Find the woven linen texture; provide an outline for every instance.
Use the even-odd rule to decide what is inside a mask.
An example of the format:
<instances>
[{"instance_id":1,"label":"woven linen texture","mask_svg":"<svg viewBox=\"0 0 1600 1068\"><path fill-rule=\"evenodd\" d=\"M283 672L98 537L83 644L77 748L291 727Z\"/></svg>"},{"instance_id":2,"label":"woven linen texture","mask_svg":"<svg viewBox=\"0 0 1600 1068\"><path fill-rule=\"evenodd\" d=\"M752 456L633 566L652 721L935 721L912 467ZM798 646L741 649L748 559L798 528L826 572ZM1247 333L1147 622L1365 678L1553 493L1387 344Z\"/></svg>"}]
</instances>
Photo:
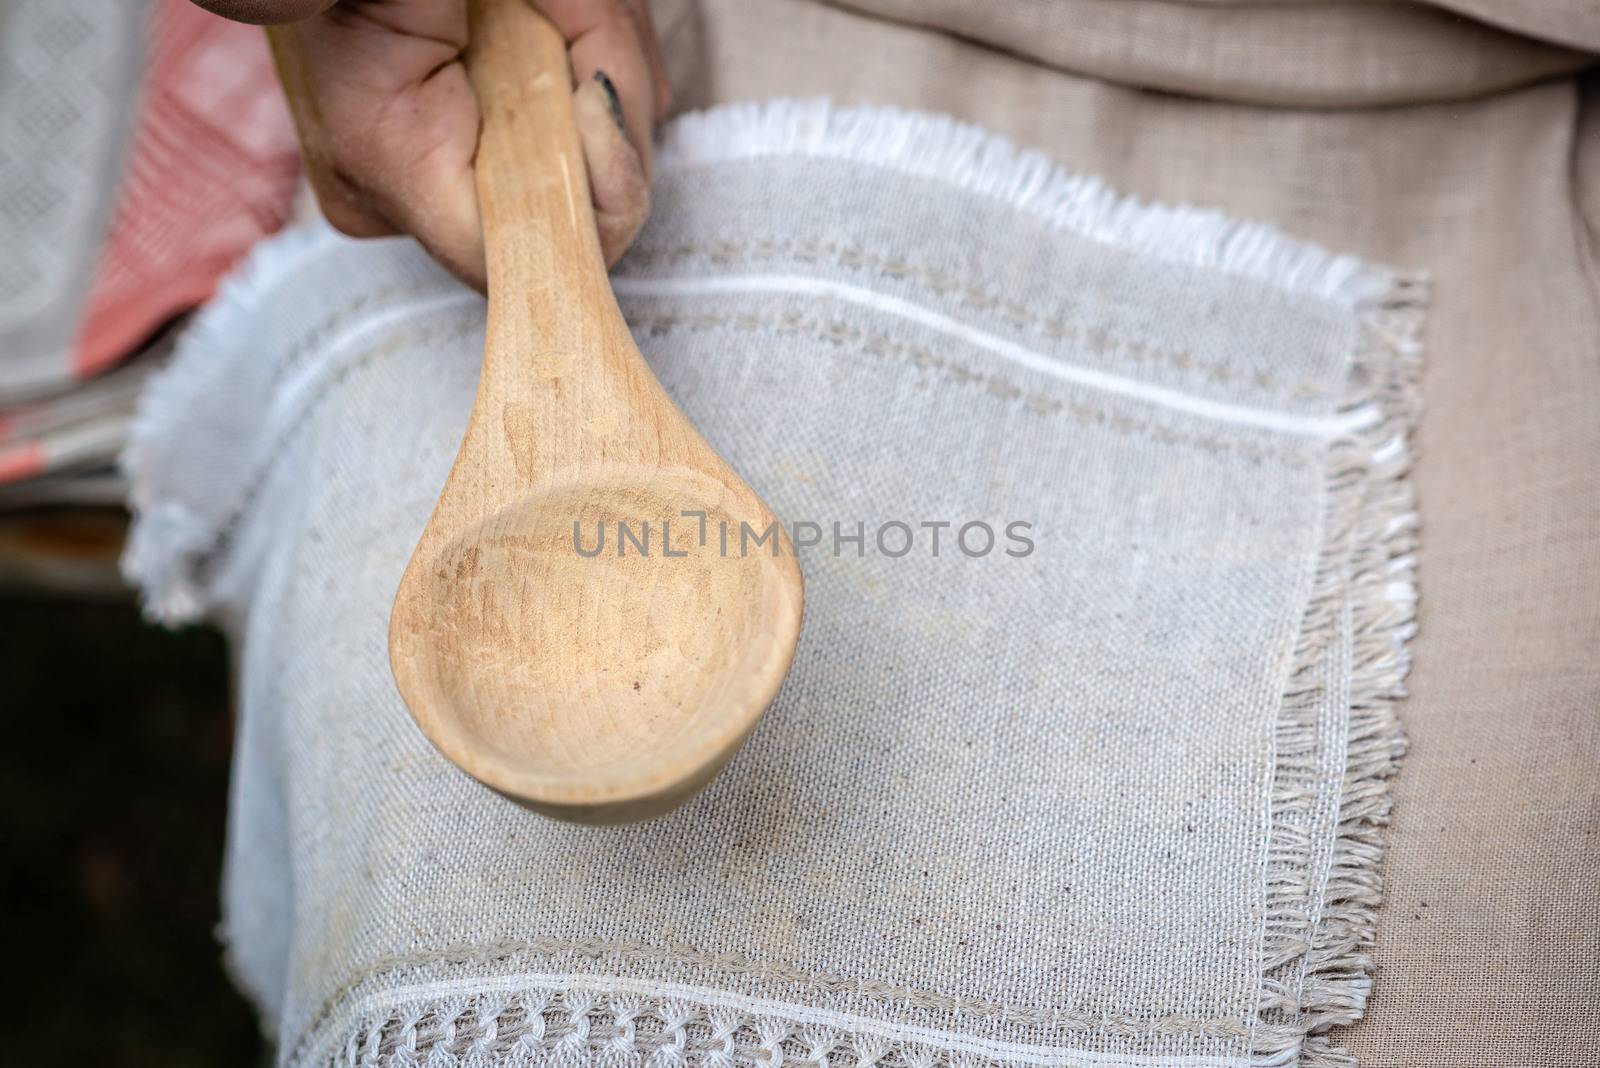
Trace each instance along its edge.
<instances>
[{"instance_id":1,"label":"woven linen texture","mask_svg":"<svg viewBox=\"0 0 1600 1068\"><path fill-rule=\"evenodd\" d=\"M475 383L484 307L404 241L356 244L316 230L275 241L223 295L149 394L130 456L140 514L128 558L158 616L221 618L241 641L241 717L225 895L230 956L292 1064L1311 1064L1344 1060L1323 1031L1358 1016L1366 996L1384 782L1400 749L1394 717L1412 611L1413 512L1405 479L1422 297L1420 283L1214 214L1133 204L969 128L926 116L779 102L681 119L664 145L652 223L614 281L646 358L688 414L788 523L815 522L826 537L804 553L808 617L794 669L775 707L725 774L680 812L642 826L596 830L544 821L486 791L430 750L395 695L384 647L389 600L458 444ZM1023 522L1032 550L1011 556L1004 531ZM949 523L936 556L925 524Z\"/></svg>"}]
</instances>

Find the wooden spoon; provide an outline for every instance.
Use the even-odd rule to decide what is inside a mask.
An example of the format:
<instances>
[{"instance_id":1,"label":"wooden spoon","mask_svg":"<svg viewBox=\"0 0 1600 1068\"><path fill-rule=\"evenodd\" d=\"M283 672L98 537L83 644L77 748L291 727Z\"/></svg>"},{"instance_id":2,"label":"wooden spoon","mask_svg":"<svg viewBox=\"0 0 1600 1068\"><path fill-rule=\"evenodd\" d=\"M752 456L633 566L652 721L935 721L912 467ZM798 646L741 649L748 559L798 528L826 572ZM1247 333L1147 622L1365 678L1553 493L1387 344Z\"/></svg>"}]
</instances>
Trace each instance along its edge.
<instances>
[{"instance_id":1,"label":"wooden spoon","mask_svg":"<svg viewBox=\"0 0 1600 1068\"><path fill-rule=\"evenodd\" d=\"M615 302L600 250L577 130L564 40L525 0L474 0L467 66L483 115L475 169L487 252L489 309L481 380L465 436L442 495L403 576L390 617L390 660L400 693L426 737L451 760L483 783L546 814L579 822L608 823L651 818L692 797L726 763L773 699L790 665L802 618L802 579L790 542L764 503L696 432L644 363Z\"/></svg>"}]
</instances>

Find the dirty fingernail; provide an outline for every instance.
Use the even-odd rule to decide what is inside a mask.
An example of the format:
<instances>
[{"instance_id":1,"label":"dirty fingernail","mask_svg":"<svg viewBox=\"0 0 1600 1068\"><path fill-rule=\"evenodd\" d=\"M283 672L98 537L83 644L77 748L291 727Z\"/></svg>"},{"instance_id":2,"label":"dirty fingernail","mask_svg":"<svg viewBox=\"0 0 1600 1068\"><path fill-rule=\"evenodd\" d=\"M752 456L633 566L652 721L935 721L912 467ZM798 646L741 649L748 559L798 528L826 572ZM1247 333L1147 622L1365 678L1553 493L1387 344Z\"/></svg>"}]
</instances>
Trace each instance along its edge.
<instances>
[{"instance_id":1,"label":"dirty fingernail","mask_svg":"<svg viewBox=\"0 0 1600 1068\"><path fill-rule=\"evenodd\" d=\"M627 128L619 96L613 82L603 70L596 70L594 77L601 87L605 95L608 109L615 123L626 137Z\"/></svg>"}]
</instances>

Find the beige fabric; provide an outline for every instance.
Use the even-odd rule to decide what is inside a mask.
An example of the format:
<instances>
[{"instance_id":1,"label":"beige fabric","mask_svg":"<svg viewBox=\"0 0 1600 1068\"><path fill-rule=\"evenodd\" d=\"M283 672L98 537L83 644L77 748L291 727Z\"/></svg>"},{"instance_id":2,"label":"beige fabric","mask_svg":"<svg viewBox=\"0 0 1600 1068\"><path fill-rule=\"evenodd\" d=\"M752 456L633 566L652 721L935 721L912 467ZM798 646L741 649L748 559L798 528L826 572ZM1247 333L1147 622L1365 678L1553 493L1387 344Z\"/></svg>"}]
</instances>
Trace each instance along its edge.
<instances>
[{"instance_id":1,"label":"beige fabric","mask_svg":"<svg viewBox=\"0 0 1600 1068\"><path fill-rule=\"evenodd\" d=\"M1600 191L1600 92L1566 79L1459 103L1323 112L1208 103L1140 92L1041 68L952 37L805 3L710 0L661 5L660 17L683 108L767 95L818 95L944 111L985 125L1140 196L1219 207L1376 260L1429 269L1435 278L1417 477L1423 517L1422 617L1409 700L1401 709L1413 746L1395 786L1396 810L1377 947L1378 979L1368 1016L1346 1036L1367 1065L1594 1065L1600 1054L1600 653L1600 304L1594 258Z\"/></svg>"},{"instance_id":2,"label":"beige fabric","mask_svg":"<svg viewBox=\"0 0 1600 1068\"><path fill-rule=\"evenodd\" d=\"M1590 0L1430 0L1436 6L1470 16L1491 25L1513 30L1524 35L1591 51L1600 51L1600 5Z\"/></svg>"},{"instance_id":3,"label":"beige fabric","mask_svg":"<svg viewBox=\"0 0 1600 1068\"><path fill-rule=\"evenodd\" d=\"M1589 0L1355 0L1369 4L1414 5L1418 2L1476 19L1491 26L1512 30L1522 35L1577 48L1600 52L1600 6ZM1172 0L1183 3L1217 5L1311 5L1327 3L1329 0Z\"/></svg>"},{"instance_id":4,"label":"beige fabric","mask_svg":"<svg viewBox=\"0 0 1600 1068\"><path fill-rule=\"evenodd\" d=\"M835 0L846 7L916 25L938 28L1054 66L1123 84L1236 101L1319 106L1365 106L1406 101L1458 99L1500 90L1578 69L1589 61L1585 53L1500 32L1471 19L1415 4L1357 2L1303 3L1183 3L1170 0L1009 0L1003 3L973 3L968 0Z\"/></svg>"},{"instance_id":5,"label":"beige fabric","mask_svg":"<svg viewBox=\"0 0 1600 1068\"><path fill-rule=\"evenodd\" d=\"M1525 36L1592 51L1600 51L1600 6L1589 0L1353 0L1354 3L1412 6L1420 3L1475 19L1491 26L1508 29ZM1324 4L1330 0L1170 0L1170 2L1224 6L1257 5L1306 6Z\"/></svg>"}]
</instances>

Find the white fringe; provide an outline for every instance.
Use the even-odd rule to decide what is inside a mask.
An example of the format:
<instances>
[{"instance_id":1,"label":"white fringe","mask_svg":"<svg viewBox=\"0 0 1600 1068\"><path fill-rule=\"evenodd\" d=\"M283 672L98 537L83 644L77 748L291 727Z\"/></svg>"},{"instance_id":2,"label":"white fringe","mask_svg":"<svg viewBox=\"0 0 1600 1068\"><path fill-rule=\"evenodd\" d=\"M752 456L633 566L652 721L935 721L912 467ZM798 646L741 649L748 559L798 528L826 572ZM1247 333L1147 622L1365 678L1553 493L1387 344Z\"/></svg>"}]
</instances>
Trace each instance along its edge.
<instances>
[{"instance_id":1,"label":"white fringe","mask_svg":"<svg viewBox=\"0 0 1600 1068\"><path fill-rule=\"evenodd\" d=\"M1400 278L1385 297L1364 306L1348 404L1377 404L1381 422L1330 445L1323 543L1275 729L1272 812L1266 863L1266 912L1262 935L1263 974L1254 1052L1258 1067L1297 1064L1304 1068L1353 1068L1355 1061L1324 1032L1359 1019L1371 991L1376 914L1381 901L1380 867L1389 812L1388 782L1406 746L1395 706L1404 695L1416 618L1415 557L1419 532L1408 439L1420 411L1419 383L1427 283ZM1322 869L1310 830L1326 779L1324 744L1319 735L1333 673L1347 674L1342 779L1337 785L1333 843Z\"/></svg>"},{"instance_id":2,"label":"white fringe","mask_svg":"<svg viewBox=\"0 0 1600 1068\"><path fill-rule=\"evenodd\" d=\"M238 419L238 413L254 409L253 382L242 380L238 348L267 332L255 319L275 285L295 278L294 264L340 238L325 226L287 230L260 244L221 284L216 295L186 328L167 367L153 377L142 397L119 462L130 484L129 501L134 517L120 563L125 580L139 588L146 616L172 626L202 618L210 608L204 564L222 535L230 501L193 492L195 487L173 485L172 457L197 443L186 441L199 413L207 413L205 449L245 457L253 452L254 423Z\"/></svg>"},{"instance_id":3,"label":"white fringe","mask_svg":"<svg viewBox=\"0 0 1600 1068\"><path fill-rule=\"evenodd\" d=\"M1244 276L1288 292L1353 307L1381 299L1397 282L1393 271L1292 238L1272 226L1198 208L1147 203L1117 193L1098 178L1068 173L1040 152L1018 149L1004 138L948 117L884 107L834 107L829 100L775 100L727 105L680 117L663 134L656 161L662 170L765 157L811 157L845 160L948 183L970 192L999 199L1054 226L1115 247L1165 261Z\"/></svg>"}]
</instances>

